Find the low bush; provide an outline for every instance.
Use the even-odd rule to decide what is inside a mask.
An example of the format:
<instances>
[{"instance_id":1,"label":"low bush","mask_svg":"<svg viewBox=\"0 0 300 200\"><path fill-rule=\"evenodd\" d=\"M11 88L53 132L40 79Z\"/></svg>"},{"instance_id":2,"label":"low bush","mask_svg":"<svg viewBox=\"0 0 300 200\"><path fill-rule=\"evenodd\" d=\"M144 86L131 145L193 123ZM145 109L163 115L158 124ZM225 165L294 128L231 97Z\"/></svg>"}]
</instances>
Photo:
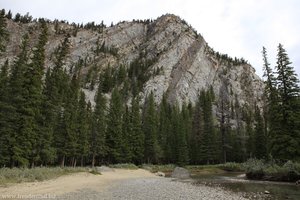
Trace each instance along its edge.
<instances>
[{"instance_id":1,"label":"low bush","mask_svg":"<svg viewBox=\"0 0 300 200\"><path fill-rule=\"evenodd\" d=\"M153 173L160 171L165 173L172 172L176 166L174 164L160 165L144 164L140 166L142 167L141 168L145 169Z\"/></svg>"},{"instance_id":2,"label":"low bush","mask_svg":"<svg viewBox=\"0 0 300 200\"><path fill-rule=\"evenodd\" d=\"M112 168L129 169L138 169L138 166L134 165L136 164L128 163L122 163L120 164L113 164L108 166Z\"/></svg>"},{"instance_id":3,"label":"low bush","mask_svg":"<svg viewBox=\"0 0 300 200\"><path fill-rule=\"evenodd\" d=\"M227 171L236 172L240 172L244 171L244 166L242 164L238 163L230 162L226 162L228 163L222 164L217 165L217 167L223 170Z\"/></svg>"},{"instance_id":4,"label":"low bush","mask_svg":"<svg viewBox=\"0 0 300 200\"><path fill-rule=\"evenodd\" d=\"M287 162L283 164L279 164L277 163L273 160L265 161L266 160L249 159L248 161L243 164L245 168L247 178L252 179L260 180L279 181L285 181L292 182L296 181L300 179L300 163L296 163L291 161L287 161Z\"/></svg>"}]
</instances>

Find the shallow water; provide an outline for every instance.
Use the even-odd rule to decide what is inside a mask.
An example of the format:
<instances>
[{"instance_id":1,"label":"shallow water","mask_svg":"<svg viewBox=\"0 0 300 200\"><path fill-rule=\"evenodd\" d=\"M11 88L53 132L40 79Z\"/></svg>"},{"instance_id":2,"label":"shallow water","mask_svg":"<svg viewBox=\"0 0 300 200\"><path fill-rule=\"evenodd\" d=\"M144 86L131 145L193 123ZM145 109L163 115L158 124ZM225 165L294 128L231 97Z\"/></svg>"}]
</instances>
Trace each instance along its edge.
<instances>
[{"instance_id":1,"label":"shallow water","mask_svg":"<svg viewBox=\"0 0 300 200\"><path fill-rule=\"evenodd\" d=\"M277 182L261 181L257 181L247 180L242 174L238 173L224 173L220 174L195 174L191 177L199 184L203 184L217 186L236 192L243 193L247 197L251 197L251 199L269 199L284 200L288 199L295 200L300 200L300 186L296 186L295 184L291 183ZM269 191L271 193L268 195L264 194L265 191Z\"/></svg>"}]
</instances>

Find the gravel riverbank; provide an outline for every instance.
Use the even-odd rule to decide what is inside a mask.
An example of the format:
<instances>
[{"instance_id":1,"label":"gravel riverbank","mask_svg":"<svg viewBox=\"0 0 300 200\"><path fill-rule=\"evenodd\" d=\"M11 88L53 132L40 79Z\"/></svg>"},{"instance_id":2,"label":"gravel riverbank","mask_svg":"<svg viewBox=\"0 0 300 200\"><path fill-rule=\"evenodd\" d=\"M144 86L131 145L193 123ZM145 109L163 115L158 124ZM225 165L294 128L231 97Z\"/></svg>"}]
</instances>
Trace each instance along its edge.
<instances>
[{"instance_id":1,"label":"gravel riverbank","mask_svg":"<svg viewBox=\"0 0 300 200\"><path fill-rule=\"evenodd\" d=\"M121 180L113 184L106 190L99 192L87 189L83 189L79 191L70 193L57 197L57 199L68 200L79 200L83 199L96 200L100 199L107 200L169 200L167 199L176 200L212 200L216 199L229 200L242 200L247 199L239 195L232 192L226 191L220 188L215 188L202 185L194 185L190 183L186 183L180 182L170 178L162 178L159 177L155 178L140 178Z\"/></svg>"},{"instance_id":2,"label":"gravel riverbank","mask_svg":"<svg viewBox=\"0 0 300 200\"><path fill-rule=\"evenodd\" d=\"M63 176L55 179L39 182L34 182L15 184L5 187L0 187L0 199L23 199L42 200L46 199L67 200L197 200L242 200L246 199L240 194L225 190L216 186L212 187L199 184L195 185L190 182L185 182L170 178L164 178L156 176L148 171L141 169L133 170L116 169L112 171L102 172L102 175L96 175L84 172L80 173Z\"/></svg>"}]
</instances>

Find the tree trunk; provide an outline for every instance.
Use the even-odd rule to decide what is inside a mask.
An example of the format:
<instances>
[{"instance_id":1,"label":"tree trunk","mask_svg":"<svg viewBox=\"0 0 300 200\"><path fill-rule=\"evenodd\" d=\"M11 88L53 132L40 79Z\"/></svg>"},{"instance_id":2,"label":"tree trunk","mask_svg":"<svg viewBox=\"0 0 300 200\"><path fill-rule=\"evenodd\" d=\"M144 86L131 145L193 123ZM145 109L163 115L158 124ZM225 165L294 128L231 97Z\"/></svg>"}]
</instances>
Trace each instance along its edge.
<instances>
[{"instance_id":1,"label":"tree trunk","mask_svg":"<svg viewBox=\"0 0 300 200\"><path fill-rule=\"evenodd\" d=\"M75 168L77 164L77 160L74 156L74 160L73 167Z\"/></svg>"}]
</instances>

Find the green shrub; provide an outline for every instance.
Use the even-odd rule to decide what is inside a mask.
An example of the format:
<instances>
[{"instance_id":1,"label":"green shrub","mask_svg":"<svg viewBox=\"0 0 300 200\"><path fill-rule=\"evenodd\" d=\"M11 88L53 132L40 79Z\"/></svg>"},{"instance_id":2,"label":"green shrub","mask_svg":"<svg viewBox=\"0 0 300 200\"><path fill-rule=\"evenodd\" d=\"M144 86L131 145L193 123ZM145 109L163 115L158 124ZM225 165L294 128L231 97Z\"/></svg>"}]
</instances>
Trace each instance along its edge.
<instances>
[{"instance_id":1,"label":"green shrub","mask_svg":"<svg viewBox=\"0 0 300 200\"><path fill-rule=\"evenodd\" d=\"M41 167L31 168L33 169L25 168L11 168L13 169L7 168L1 168L0 171L0 185L2 185L8 183L30 182L35 181L41 181L46 180L68 174L78 172L88 171L87 168L83 168L77 167L79 168L68 167L64 168L56 167L51 168Z\"/></svg>"},{"instance_id":2,"label":"green shrub","mask_svg":"<svg viewBox=\"0 0 300 200\"><path fill-rule=\"evenodd\" d=\"M163 172L172 172L176 166L174 164L160 165L144 164L140 167L147 170L153 173L160 171Z\"/></svg>"},{"instance_id":3,"label":"green shrub","mask_svg":"<svg viewBox=\"0 0 300 200\"><path fill-rule=\"evenodd\" d=\"M282 165L278 164L273 160L268 161L253 159L249 159L248 161L244 163L244 165L246 172L247 178L252 179L259 179L275 181L296 181L300 179L300 165L299 163L295 163L291 161L288 161Z\"/></svg>"},{"instance_id":4,"label":"green shrub","mask_svg":"<svg viewBox=\"0 0 300 200\"><path fill-rule=\"evenodd\" d=\"M241 164L240 163L228 162L229 163L221 164L217 165L217 167L221 169L226 171L230 171L239 172L244 171L244 166Z\"/></svg>"},{"instance_id":5,"label":"green shrub","mask_svg":"<svg viewBox=\"0 0 300 200\"><path fill-rule=\"evenodd\" d=\"M265 167L266 167L263 160L254 159L250 158L252 159L248 159L243 165L244 170L245 168L246 173L255 172L262 172Z\"/></svg>"},{"instance_id":6,"label":"green shrub","mask_svg":"<svg viewBox=\"0 0 300 200\"><path fill-rule=\"evenodd\" d=\"M94 168L90 171L88 172L95 175L101 175L101 173L95 169Z\"/></svg>"}]
</instances>

